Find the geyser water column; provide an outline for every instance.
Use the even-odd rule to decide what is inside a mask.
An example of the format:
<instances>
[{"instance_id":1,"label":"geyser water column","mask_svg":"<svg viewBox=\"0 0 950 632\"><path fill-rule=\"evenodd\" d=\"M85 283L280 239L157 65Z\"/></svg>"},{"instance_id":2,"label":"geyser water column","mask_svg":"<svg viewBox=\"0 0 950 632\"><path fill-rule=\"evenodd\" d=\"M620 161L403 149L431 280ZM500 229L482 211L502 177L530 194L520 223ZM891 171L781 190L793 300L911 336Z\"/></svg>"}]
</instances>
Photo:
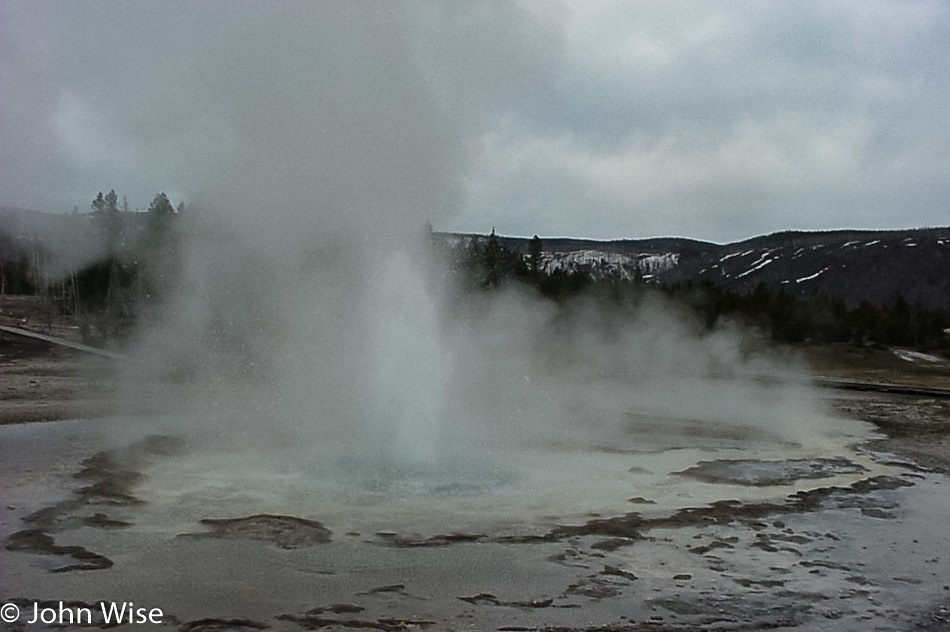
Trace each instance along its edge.
<instances>
[{"instance_id":1,"label":"geyser water column","mask_svg":"<svg viewBox=\"0 0 950 632\"><path fill-rule=\"evenodd\" d=\"M435 299L425 284L420 268L403 249L391 254L371 283L367 301L373 327L367 333L373 340L370 372L366 381L366 396L371 402L373 433L385 449L383 456L395 465L424 470L436 469L440 458L445 396L451 363L442 343L442 329Z\"/></svg>"},{"instance_id":2,"label":"geyser water column","mask_svg":"<svg viewBox=\"0 0 950 632\"><path fill-rule=\"evenodd\" d=\"M266 428L255 440L260 453L302 445L368 462L426 463L434 456L442 388L434 305L404 248L410 248L428 219L438 223L461 206L471 124L452 98L461 73L446 70L443 55L423 56L416 47L442 31L442 25L424 18L442 9L392 3L378 6L361 3L293 4L276 11L251 3L238 21L210 10L203 22L212 25L200 53L176 86L178 98L161 108L169 120L193 121L219 136L213 161L186 150L174 156L186 191L197 199L195 221L202 223L209 241L233 233L236 246L224 252L196 239L189 249L188 287L209 289L169 310L169 324L144 353L161 358L168 339L198 358L219 352L211 345L222 322L254 342L234 350L237 356L253 345L258 384L242 384L232 426L222 431ZM190 339L183 340L182 320L189 321ZM255 264L235 266L235 258ZM202 4L189 9L205 14ZM207 313L222 314L214 323ZM260 323L247 315L257 312Z\"/></svg>"}]
</instances>

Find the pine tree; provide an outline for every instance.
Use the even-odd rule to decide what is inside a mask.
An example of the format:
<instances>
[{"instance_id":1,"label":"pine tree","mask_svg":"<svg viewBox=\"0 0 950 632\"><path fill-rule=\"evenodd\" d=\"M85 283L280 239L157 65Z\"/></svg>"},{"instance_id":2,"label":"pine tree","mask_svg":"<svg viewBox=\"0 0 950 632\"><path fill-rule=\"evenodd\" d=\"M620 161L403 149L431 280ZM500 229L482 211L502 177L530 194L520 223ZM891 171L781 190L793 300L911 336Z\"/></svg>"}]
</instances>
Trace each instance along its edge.
<instances>
[{"instance_id":1,"label":"pine tree","mask_svg":"<svg viewBox=\"0 0 950 632\"><path fill-rule=\"evenodd\" d=\"M113 188L104 198L104 208L105 212L110 213L118 213L118 196Z\"/></svg>"},{"instance_id":2,"label":"pine tree","mask_svg":"<svg viewBox=\"0 0 950 632\"><path fill-rule=\"evenodd\" d=\"M103 212L105 208L105 203L103 193L100 191L94 199L91 204L93 211L99 213Z\"/></svg>"},{"instance_id":3,"label":"pine tree","mask_svg":"<svg viewBox=\"0 0 950 632\"><path fill-rule=\"evenodd\" d=\"M174 208L165 193L160 193L155 196L150 204L148 212L154 216L162 217L174 214Z\"/></svg>"},{"instance_id":4,"label":"pine tree","mask_svg":"<svg viewBox=\"0 0 950 632\"><path fill-rule=\"evenodd\" d=\"M100 191L90 205L98 218L105 243L105 258L108 271L105 298L105 326L108 330L113 327L115 319L121 311L120 284L121 286L119 256L121 232L121 221L119 217L118 202L118 196L112 188L106 196Z\"/></svg>"},{"instance_id":5,"label":"pine tree","mask_svg":"<svg viewBox=\"0 0 950 632\"><path fill-rule=\"evenodd\" d=\"M148 208L146 230L140 250L142 263L140 274L145 287L140 292L140 297L162 296L167 294L178 276L179 255L178 238L175 225L179 216L165 193L159 193L153 199ZM178 208L183 209L185 204L181 203Z\"/></svg>"},{"instance_id":6,"label":"pine tree","mask_svg":"<svg viewBox=\"0 0 950 632\"><path fill-rule=\"evenodd\" d=\"M536 233L529 243L529 269L532 276L536 277L541 273L542 241Z\"/></svg>"},{"instance_id":7,"label":"pine tree","mask_svg":"<svg viewBox=\"0 0 950 632\"><path fill-rule=\"evenodd\" d=\"M495 231L494 226L487 242L484 253L484 262L486 273L484 284L487 287L495 287L499 285L501 279L500 260L501 249Z\"/></svg>"}]
</instances>

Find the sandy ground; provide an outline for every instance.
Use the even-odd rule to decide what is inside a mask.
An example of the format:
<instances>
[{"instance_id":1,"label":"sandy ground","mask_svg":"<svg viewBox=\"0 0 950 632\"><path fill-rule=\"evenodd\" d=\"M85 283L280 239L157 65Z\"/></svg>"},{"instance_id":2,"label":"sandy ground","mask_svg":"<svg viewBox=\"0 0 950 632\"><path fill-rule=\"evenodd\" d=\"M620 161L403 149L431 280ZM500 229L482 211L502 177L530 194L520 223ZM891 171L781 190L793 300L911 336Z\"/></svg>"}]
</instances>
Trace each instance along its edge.
<instances>
[{"instance_id":1,"label":"sandy ground","mask_svg":"<svg viewBox=\"0 0 950 632\"><path fill-rule=\"evenodd\" d=\"M117 420L100 419L111 410L108 365L9 341L0 347L0 444L0 601L19 607L21 616L0 630L50 629L50 625L28 622L35 608L92 613L88 622L52 626L67 630L106 627L100 602L163 610L159 623L124 623L114 629L162 629L194 632L268 630L698 630L950 630L950 450L950 399L827 390L826 397L841 413L876 424L881 432L859 449L883 469L848 486L822 486L820 472L795 493L749 501L726 499L669 513L651 513L648 498L632 512L524 533L457 532L420 536L398 532L341 531L322 523L319 515L208 516L174 532L159 528L143 495L150 472L172 468L188 441L172 434L117 431ZM720 462L696 474L698 478L732 476L752 486L770 482L762 465Z\"/></svg>"}]
</instances>

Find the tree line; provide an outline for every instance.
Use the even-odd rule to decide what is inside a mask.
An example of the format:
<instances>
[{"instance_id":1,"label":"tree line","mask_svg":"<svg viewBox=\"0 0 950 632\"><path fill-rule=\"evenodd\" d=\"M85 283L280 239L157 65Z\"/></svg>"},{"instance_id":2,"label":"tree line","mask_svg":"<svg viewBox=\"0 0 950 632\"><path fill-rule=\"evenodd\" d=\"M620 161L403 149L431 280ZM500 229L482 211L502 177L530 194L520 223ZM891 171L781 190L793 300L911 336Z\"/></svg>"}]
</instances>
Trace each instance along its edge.
<instances>
[{"instance_id":1,"label":"tree line","mask_svg":"<svg viewBox=\"0 0 950 632\"><path fill-rule=\"evenodd\" d=\"M628 279L617 276L595 279L585 273L543 269L543 242L536 234L524 251L502 245L494 230L487 236L473 235L451 241L426 226L430 254L442 269L454 277L461 301L470 292L490 292L509 285L528 289L561 304L583 297L610 306L634 305L649 297L670 301L692 314L701 326L710 330L727 320L761 330L778 343L851 343L856 345L901 346L950 352L950 313L910 303L900 294L882 306L865 301L851 307L839 298L821 295L800 298L762 283L743 294L706 281L664 284L646 282L639 273ZM98 257L56 262L57 248L36 238L24 239L0 233L0 294L40 295L60 312L77 318L86 340L121 338L150 317L181 283L184 226L191 213L182 203L176 209L164 193L157 193L146 212L131 211L112 189L94 196L90 213L72 215L70 239L96 242Z\"/></svg>"},{"instance_id":2,"label":"tree line","mask_svg":"<svg viewBox=\"0 0 950 632\"><path fill-rule=\"evenodd\" d=\"M741 294L706 281L700 283L689 282L669 286L662 289L665 294L688 306L709 327L726 318L757 328L769 334L774 341L784 343L849 343L859 346L900 346L928 350L950 351L950 337L946 332L950 327L950 312L926 308L919 303L911 304L900 293L880 306L865 300L850 308L842 299L821 294L798 298L780 288L777 292L761 281L753 290Z\"/></svg>"},{"instance_id":3,"label":"tree line","mask_svg":"<svg viewBox=\"0 0 950 632\"><path fill-rule=\"evenodd\" d=\"M487 238L473 236L454 245L452 261L463 269L468 289L491 290L506 284L527 286L550 300L564 302L582 297L614 306L636 304L650 296L667 300L691 313L705 329L712 330L726 320L762 331L775 342L788 344L813 343L849 343L860 346L903 346L924 350L939 350L950 353L950 313L910 303L899 293L888 302L878 305L865 300L850 308L842 299L821 294L805 297L797 297L781 289L776 290L761 282L751 291L741 293L718 285L708 280L669 284L647 283L639 273L628 279L617 276L594 279L589 274L558 269L546 274L541 267L542 240L536 235L529 241L527 253L501 246L493 231Z\"/></svg>"},{"instance_id":4,"label":"tree line","mask_svg":"<svg viewBox=\"0 0 950 632\"><path fill-rule=\"evenodd\" d=\"M183 202L176 209L164 193L156 194L146 212L132 211L124 197L121 203L114 189L106 193L99 192L91 202L89 213L79 213L77 208L62 221L63 232L45 237L12 235L0 232L0 295L30 295L40 297L60 314L75 317L85 340L120 338L129 333L178 283L181 266L181 233L177 224L185 213Z\"/></svg>"}]
</instances>

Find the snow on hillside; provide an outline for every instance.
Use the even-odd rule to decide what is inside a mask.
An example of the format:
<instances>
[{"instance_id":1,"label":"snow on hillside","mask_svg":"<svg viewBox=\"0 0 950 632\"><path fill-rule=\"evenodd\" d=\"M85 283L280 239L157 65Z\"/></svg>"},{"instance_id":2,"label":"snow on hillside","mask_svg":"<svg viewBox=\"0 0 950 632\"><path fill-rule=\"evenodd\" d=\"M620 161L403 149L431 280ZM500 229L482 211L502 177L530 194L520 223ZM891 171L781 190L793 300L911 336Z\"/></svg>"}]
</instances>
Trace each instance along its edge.
<instances>
[{"instance_id":1,"label":"snow on hillside","mask_svg":"<svg viewBox=\"0 0 950 632\"><path fill-rule=\"evenodd\" d=\"M904 349L894 349L893 353L903 360L909 362L921 362L940 363L943 361L940 357L930 354Z\"/></svg>"},{"instance_id":2,"label":"snow on hillside","mask_svg":"<svg viewBox=\"0 0 950 632\"><path fill-rule=\"evenodd\" d=\"M815 232L790 231L723 245L676 238L603 241L566 238L547 238L542 241L541 272L548 274L555 272L586 275L594 279L609 278L633 279L640 275L657 283L672 284L703 280L739 293L749 292L762 282L776 291L782 288L800 297L822 294L843 300L851 308L866 300L875 305L884 305L899 294L930 309L950 309L950 282L946 273L950 247L950 227L893 231L864 231L858 230ZM498 237L504 247L519 252L528 263L531 239L515 237ZM449 245L463 245L473 238L484 244L487 236L447 235Z\"/></svg>"},{"instance_id":3,"label":"snow on hillside","mask_svg":"<svg viewBox=\"0 0 950 632\"><path fill-rule=\"evenodd\" d=\"M625 279L633 279L638 272L644 276L655 275L670 269L677 265L679 258L679 253L647 254L625 254L588 249L566 252L542 252L541 268L547 275L558 270L571 273L585 273L596 279L613 276Z\"/></svg>"}]
</instances>

